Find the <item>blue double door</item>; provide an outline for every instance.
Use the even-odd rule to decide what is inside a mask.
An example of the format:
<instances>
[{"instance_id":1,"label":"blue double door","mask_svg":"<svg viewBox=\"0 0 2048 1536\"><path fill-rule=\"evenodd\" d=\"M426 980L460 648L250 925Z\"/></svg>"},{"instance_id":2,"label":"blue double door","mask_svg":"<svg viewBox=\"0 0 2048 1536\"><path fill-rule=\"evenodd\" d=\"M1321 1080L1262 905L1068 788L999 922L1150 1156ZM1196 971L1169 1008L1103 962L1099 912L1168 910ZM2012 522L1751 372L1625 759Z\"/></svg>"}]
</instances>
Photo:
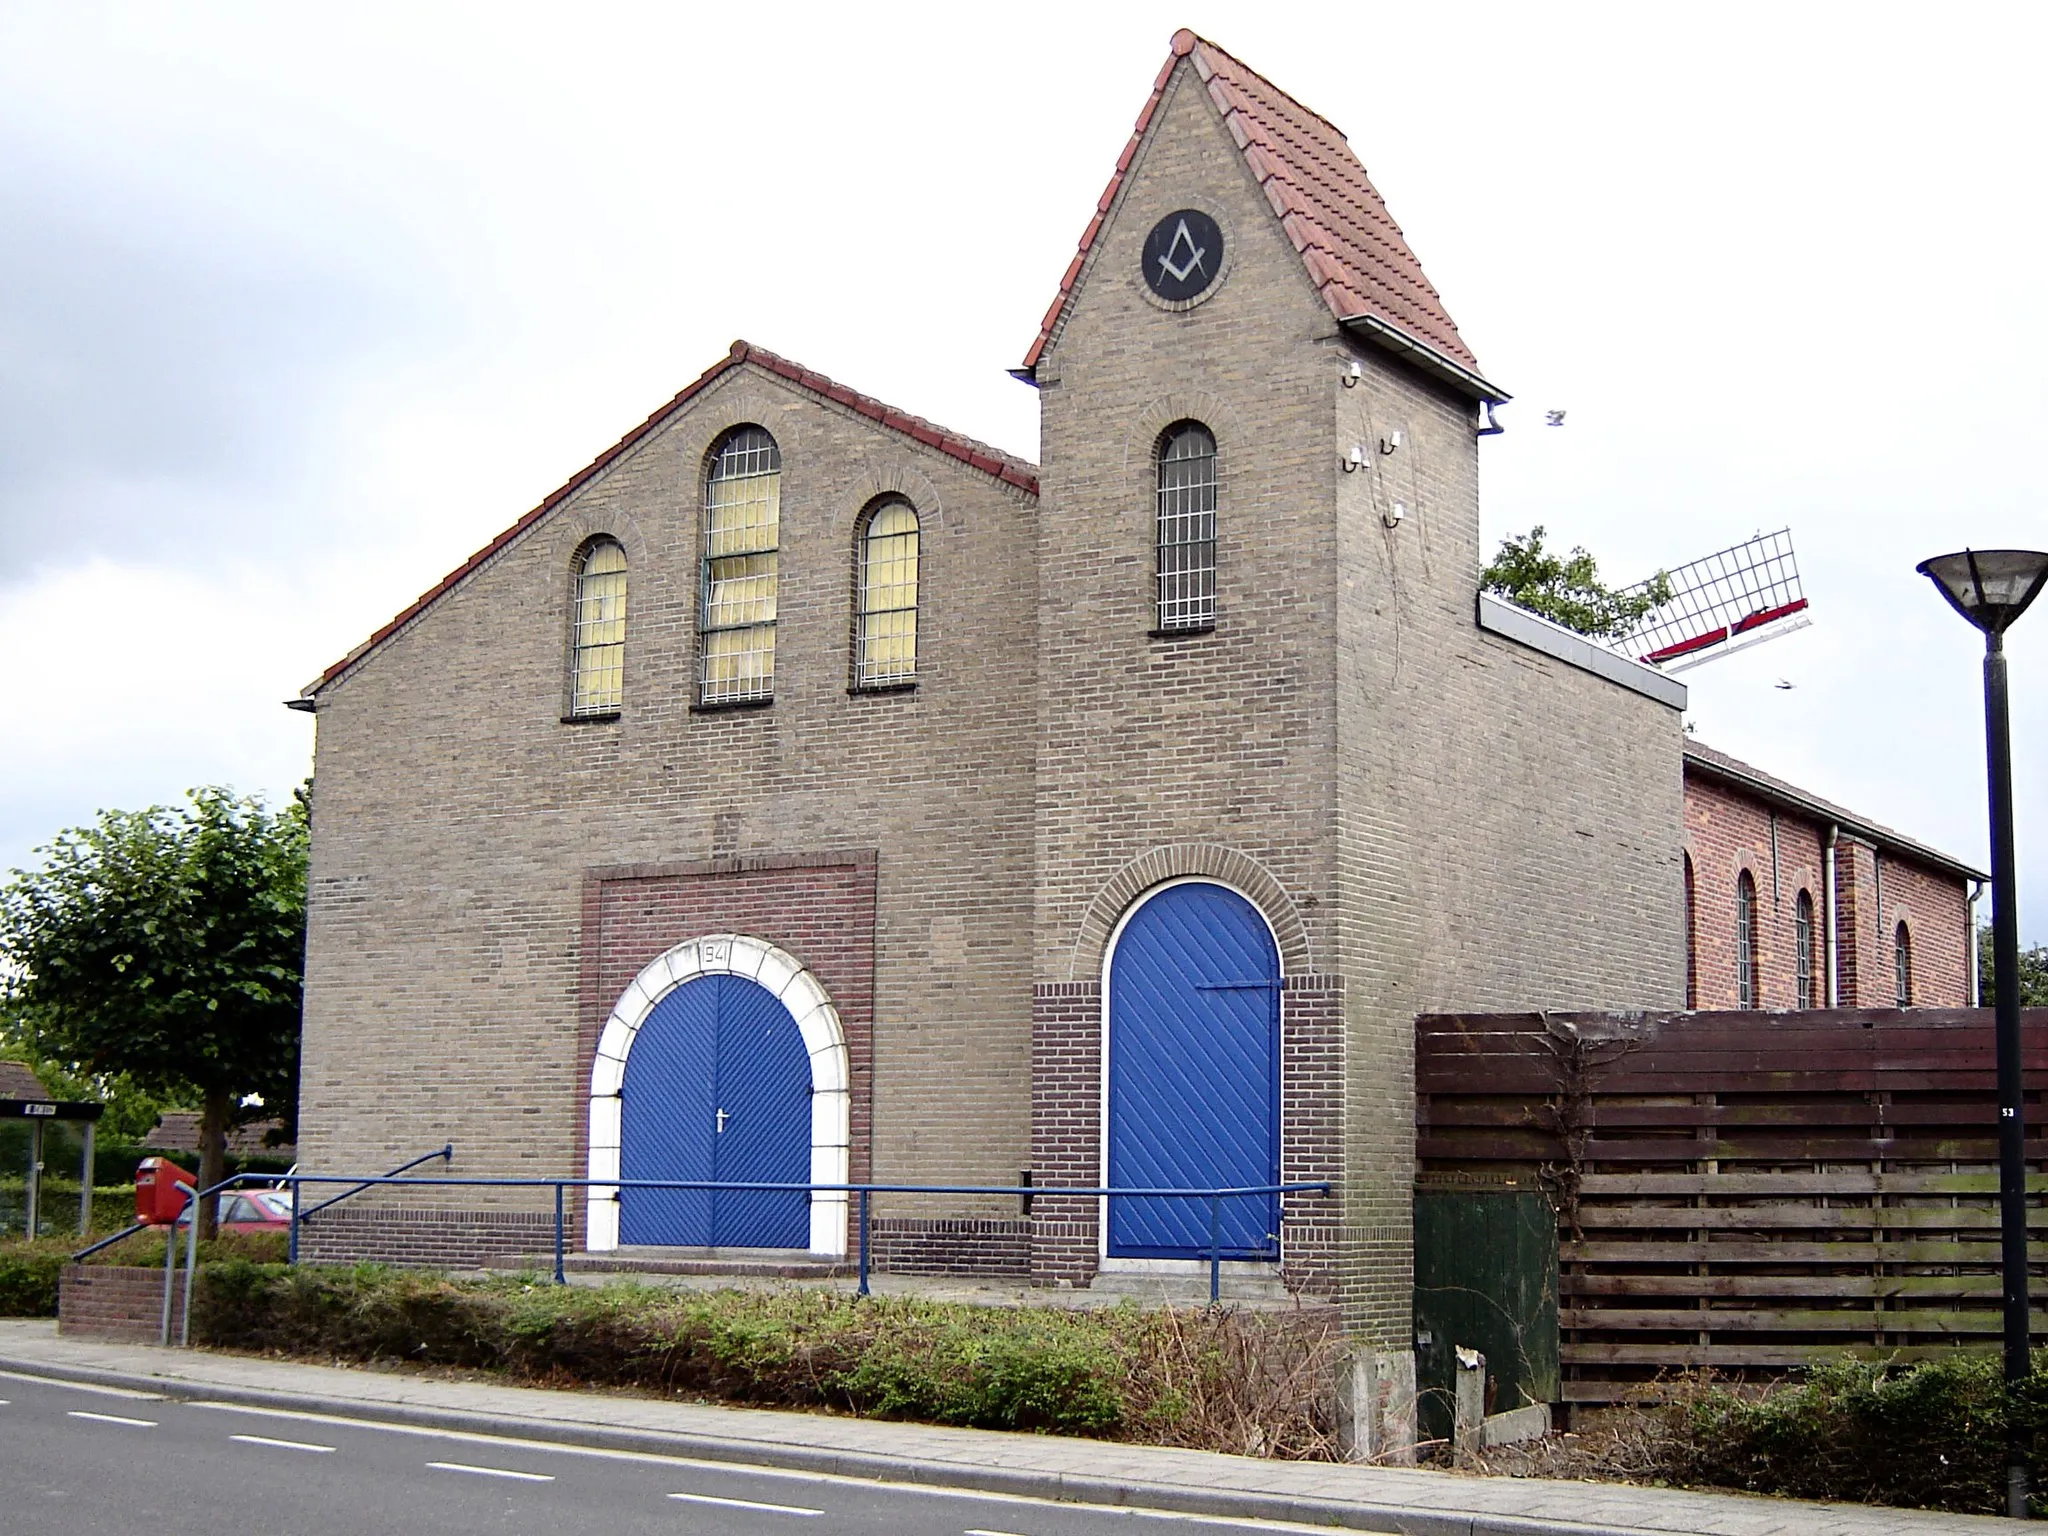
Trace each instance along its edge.
<instances>
[{"instance_id":1,"label":"blue double door","mask_svg":"<svg viewBox=\"0 0 2048 1536\"><path fill-rule=\"evenodd\" d=\"M1115 1188L1197 1189L1275 1185L1280 1169L1280 977L1277 951L1267 924L1252 903L1224 886L1196 881L1167 886L1145 900L1125 923L1112 956L1109 979L1107 1131L1109 1186ZM1163 1197L1114 1197L1109 1200L1107 1253L1116 1257L1204 1258L1213 1247L1208 1200ZM1225 1258L1269 1259L1278 1257L1279 1205L1277 1194L1226 1198L1217 1206L1214 1244Z\"/></svg>"},{"instance_id":2,"label":"blue double door","mask_svg":"<svg viewBox=\"0 0 2048 1536\"><path fill-rule=\"evenodd\" d=\"M808 1056L793 1016L772 994L751 979L706 974L669 991L643 1022L629 1051L621 1089L621 1179L803 1184L810 1178L811 1078ZM806 1192L620 1189L620 1242L631 1245L803 1248L809 1245L809 1201Z\"/></svg>"}]
</instances>

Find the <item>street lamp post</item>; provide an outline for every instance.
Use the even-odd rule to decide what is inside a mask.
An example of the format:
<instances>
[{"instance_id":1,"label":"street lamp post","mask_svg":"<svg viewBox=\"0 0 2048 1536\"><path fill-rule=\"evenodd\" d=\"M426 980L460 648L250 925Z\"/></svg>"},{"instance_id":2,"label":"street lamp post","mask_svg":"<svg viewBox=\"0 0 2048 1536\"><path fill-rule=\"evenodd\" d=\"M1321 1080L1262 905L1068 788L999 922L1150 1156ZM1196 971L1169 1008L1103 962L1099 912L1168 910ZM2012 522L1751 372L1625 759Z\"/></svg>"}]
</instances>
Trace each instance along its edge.
<instances>
[{"instance_id":1,"label":"street lamp post","mask_svg":"<svg viewBox=\"0 0 2048 1536\"><path fill-rule=\"evenodd\" d=\"M2018 937L2007 668L2002 635L2048 583L2048 553L2018 550L1964 551L1923 561L1916 569L1933 580L1953 607L1986 634L1984 677L1993 887L1993 929L2004 1324L2004 1366L2008 1388L2017 1388L2031 1371L2024 1106L2019 1007ZM2016 1429L2008 1440L2008 1514L2024 1519L2028 1500L2027 1448Z\"/></svg>"}]
</instances>

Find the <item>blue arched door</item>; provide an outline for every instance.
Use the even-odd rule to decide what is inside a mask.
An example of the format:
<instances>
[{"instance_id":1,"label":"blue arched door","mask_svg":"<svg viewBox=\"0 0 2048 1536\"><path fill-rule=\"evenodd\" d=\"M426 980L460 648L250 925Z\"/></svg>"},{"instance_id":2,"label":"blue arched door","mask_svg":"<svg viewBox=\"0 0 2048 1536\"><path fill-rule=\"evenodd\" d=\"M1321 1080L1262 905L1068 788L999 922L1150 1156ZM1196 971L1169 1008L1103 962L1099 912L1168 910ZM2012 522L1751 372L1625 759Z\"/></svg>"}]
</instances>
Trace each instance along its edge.
<instances>
[{"instance_id":1,"label":"blue arched door","mask_svg":"<svg viewBox=\"0 0 2048 1536\"><path fill-rule=\"evenodd\" d=\"M810 1178L811 1090L809 1062L798 1027L787 1009L759 983L733 975L703 975L675 987L651 1010L628 1052L621 1088L621 1178L803 1184ZM803 1192L634 1190L620 1189L620 1242L631 1245L803 1248L809 1244L808 1196Z\"/></svg>"},{"instance_id":2,"label":"blue arched door","mask_svg":"<svg viewBox=\"0 0 2048 1536\"><path fill-rule=\"evenodd\" d=\"M1109 980L1107 1177L1112 1188L1198 1188L1264 1186L1279 1183L1280 981L1278 955L1268 926L1251 902L1220 884L1192 880L1166 887L1146 899L1124 924L1112 956ZM1197 1258L1210 1253L1210 1212L1203 1199L1111 1198L1107 1250L1111 1256ZM1278 1252L1278 1196L1225 1199L1219 1206L1218 1237L1224 1258L1275 1258Z\"/></svg>"}]
</instances>

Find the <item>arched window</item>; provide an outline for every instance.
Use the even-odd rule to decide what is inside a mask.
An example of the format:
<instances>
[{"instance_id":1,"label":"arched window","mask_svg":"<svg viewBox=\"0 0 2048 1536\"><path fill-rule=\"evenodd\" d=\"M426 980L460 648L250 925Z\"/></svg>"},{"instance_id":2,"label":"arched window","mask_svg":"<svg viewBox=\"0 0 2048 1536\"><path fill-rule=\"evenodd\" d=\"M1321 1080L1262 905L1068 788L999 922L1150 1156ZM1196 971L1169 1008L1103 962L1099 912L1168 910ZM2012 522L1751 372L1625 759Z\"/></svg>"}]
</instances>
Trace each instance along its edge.
<instances>
[{"instance_id":1,"label":"arched window","mask_svg":"<svg viewBox=\"0 0 2048 1536\"><path fill-rule=\"evenodd\" d=\"M743 426L729 433L710 456L705 485L705 539L701 589L701 704L717 704L772 699L777 596L781 457L775 440L759 426Z\"/></svg>"},{"instance_id":2,"label":"arched window","mask_svg":"<svg viewBox=\"0 0 2048 1536\"><path fill-rule=\"evenodd\" d=\"M915 510L904 500L883 501L869 513L860 542L858 620L854 682L861 688L911 683L916 677L918 632L919 524Z\"/></svg>"},{"instance_id":3,"label":"arched window","mask_svg":"<svg viewBox=\"0 0 2048 1536\"><path fill-rule=\"evenodd\" d=\"M1895 931L1895 984L1896 1006L1903 1009L1913 1006L1913 986L1911 940L1907 924L1902 920L1897 925Z\"/></svg>"},{"instance_id":4,"label":"arched window","mask_svg":"<svg viewBox=\"0 0 2048 1536\"><path fill-rule=\"evenodd\" d=\"M1157 444L1157 628L1162 631L1208 629L1215 624L1217 474L1215 438L1199 423L1183 421L1167 428Z\"/></svg>"},{"instance_id":5,"label":"arched window","mask_svg":"<svg viewBox=\"0 0 2048 1536\"><path fill-rule=\"evenodd\" d=\"M1795 899L1795 959L1796 1005L1801 1010L1815 1008L1815 955L1814 904L1809 892L1802 888Z\"/></svg>"},{"instance_id":6,"label":"arched window","mask_svg":"<svg viewBox=\"0 0 2048 1536\"><path fill-rule=\"evenodd\" d=\"M1759 1003L1757 951L1757 894L1754 879L1745 869L1739 876L1737 886L1736 978L1738 1007L1745 1010L1757 1008Z\"/></svg>"},{"instance_id":7,"label":"arched window","mask_svg":"<svg viewBox=\"0 0 2048 1536\"><path fill-rule=\"evenodd\" d=\"M618 713L622 705L627 591L627 560L621 544L608 537L598 537L583 546L574 565L573 646L570 713L574 718Z\"/></svg>"},{"instance_id":8,"label":"arched window","mask_svg":"<svg viewBox=\"0 0 2048 1536\"><path fill-rule=\"evenodd\" d=\"M1698 1007L1696 907L1694 866L1688 854L1683 854L1685 993L1685 1006L1689 1011Z\"/></svg>"}]
</instances>

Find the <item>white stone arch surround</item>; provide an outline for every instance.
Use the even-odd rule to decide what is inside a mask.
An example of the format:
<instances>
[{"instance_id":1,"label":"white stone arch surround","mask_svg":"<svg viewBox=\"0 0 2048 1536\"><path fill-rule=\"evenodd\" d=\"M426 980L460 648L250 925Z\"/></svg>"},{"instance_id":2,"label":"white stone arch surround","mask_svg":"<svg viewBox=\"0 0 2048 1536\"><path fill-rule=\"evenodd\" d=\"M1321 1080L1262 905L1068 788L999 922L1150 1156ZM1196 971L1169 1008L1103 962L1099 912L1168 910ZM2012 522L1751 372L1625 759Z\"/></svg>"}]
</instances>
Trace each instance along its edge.
<instances>
[{"instance_id":1,"label":"white stone arch surround","mask_svg":"<svg viewBox=\"0 0 2048 1536\"><path fill-rule=\"evenodd\" d=\"M810 1180L815 1184L846 1184L850 1168L850 1088L847 1049L841 1022L822 984L798 959L766 941L744 935L715 934L679 943L645 967L623 992L602 1031L593 1063L589 1105L588 1175L591 1180L586 1246L592 1252L618 1247L620 1165L622 1087L626 1061L641 1026L668 992L700 976L730 974L757 982L778 999L796 1020L809 1060L812 1080ZM847 1194L843 1191L814 1191L810 1198L810 1252L837 1258L846 1254Z\"/></svg>"}]
</instances>

